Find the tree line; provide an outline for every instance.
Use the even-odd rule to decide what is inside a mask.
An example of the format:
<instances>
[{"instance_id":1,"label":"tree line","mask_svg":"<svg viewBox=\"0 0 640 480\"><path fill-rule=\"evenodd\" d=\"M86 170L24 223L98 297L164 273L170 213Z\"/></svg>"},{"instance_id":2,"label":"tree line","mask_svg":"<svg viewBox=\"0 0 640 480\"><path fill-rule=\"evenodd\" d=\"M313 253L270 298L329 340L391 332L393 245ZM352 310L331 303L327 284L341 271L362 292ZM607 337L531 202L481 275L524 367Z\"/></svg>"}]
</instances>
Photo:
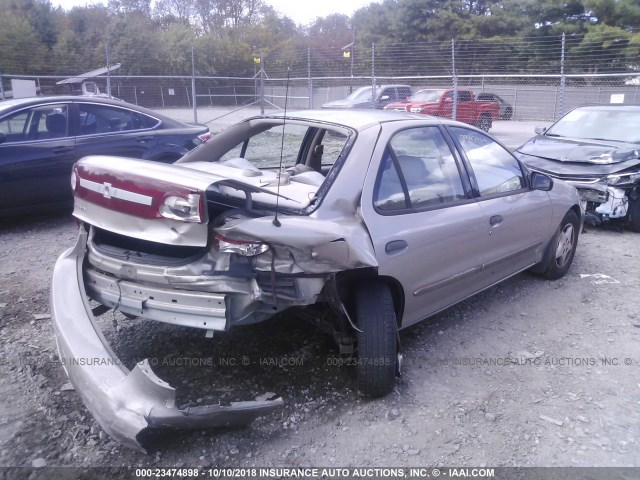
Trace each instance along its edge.
<instances>
[{"instance_id":1,"label":"tree line","mask_svg":"<svg viewBox=\"0 0 640 480\"><path fill-rule=\"evenodd\" d=\"M118 75L190 75L194 66L197 75L218 76L253 76L256 72L258 58L304 66L307 51L313 52L316 64L325 66L338 61L343 72L347 63L341 57L342 52L352 50L359 55L357 67L365 71L371 64L367 56L372 43L382 52L394 52L394 48L408 49L417 44L435 46L423 49L426 56L441 49L442 64L450 39L456 39L462 56L495 71L506 58L523 58L516 68L522 73L547 68L547 63L558 64L545 49L545 39L558 37L564 33L570 40L571 53L577 58L591 58L589 67L579 62L569 68L602 72L617 70L634 72L640 65L640 0L461 0L384 0L359 9L350 17L338 14L320 18L308 25L299 25L261 0L110 0L107 4L73 8L67 11L53 7L48 0L0 0L0 74L73 75L104 66L106 62L123 64ZM490 55L492 45L508 45L512 50ZM479 44L484 47L482 60L475 50ZM353 42L355 46L342 49Z\"/></svg>"}]
</instances>

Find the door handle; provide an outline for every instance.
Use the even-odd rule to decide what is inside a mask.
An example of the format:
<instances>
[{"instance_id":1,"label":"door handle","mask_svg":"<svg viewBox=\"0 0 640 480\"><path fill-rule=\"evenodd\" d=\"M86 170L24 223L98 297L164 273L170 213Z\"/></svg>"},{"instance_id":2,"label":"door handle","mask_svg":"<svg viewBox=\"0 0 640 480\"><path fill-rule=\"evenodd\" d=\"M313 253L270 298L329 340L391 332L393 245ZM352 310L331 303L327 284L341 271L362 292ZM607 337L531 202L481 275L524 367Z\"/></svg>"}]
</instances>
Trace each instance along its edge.
<instances>
[{"instance_id":1,"label":"door handle","mask_svg":"<svg viewBox=\"0 0 640 480\"><path fill-rule=\"evenodd\" d=\"M394 254L406 249L408 246L407 242L403 240L393 240L395 241L388 242L385 246L385 252L388 254Z\"/></svg>"},{"instance_id":2,"label":"door handle","mask_svg":"<svg viewBox=\"0 0 640 480\"><path fill-rule=\"evenodd\" d=\"M502 223L503 221L503 217L499 215L495 215L490 218L490 225L492 226L496 226Z\"/></svg>"},{"instance_id":3,"label":"door handle","mask_svg":"<svg viewBox=\"0 0 640 480\"><path fill-rule=\"evenodd\" d=\"M73 150L73 147L67 146L62 146L60 147L56 147L51 150L53 153L58 154L69 152Z\"/></svg>"},{"instance_id":4,"label":"door handle","mask_svg":"<svg viewBox=\"0 0 640 480\"><path fill-rule=\"evenodd\" d=\"M141 143L145 143L154 139L156 137L152 136L139 136L141 137L137 137L136 140L137 141Z\"/></svg>"}]
</instances>

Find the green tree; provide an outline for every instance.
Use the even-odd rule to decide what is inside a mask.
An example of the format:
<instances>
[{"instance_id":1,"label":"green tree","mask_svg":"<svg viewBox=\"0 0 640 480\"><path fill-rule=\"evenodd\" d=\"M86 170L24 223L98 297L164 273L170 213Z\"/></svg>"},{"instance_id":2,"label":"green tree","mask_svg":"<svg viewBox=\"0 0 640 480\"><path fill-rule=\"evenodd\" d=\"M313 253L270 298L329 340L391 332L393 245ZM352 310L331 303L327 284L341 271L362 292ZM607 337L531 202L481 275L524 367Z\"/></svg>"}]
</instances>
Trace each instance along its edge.
<instances>
[{"instance_id":1,"label":"green tree","mask_svg":"<svg viewBox=\"0 0 640 480\"><path fill-rule=\"evenodd\" d=\"M0 18L0 45L4 45L0 50L0 69L3 74L28 74L46 70L47 48L28 20L11 12L5 12Z\"/></svg>"}]
</instances>

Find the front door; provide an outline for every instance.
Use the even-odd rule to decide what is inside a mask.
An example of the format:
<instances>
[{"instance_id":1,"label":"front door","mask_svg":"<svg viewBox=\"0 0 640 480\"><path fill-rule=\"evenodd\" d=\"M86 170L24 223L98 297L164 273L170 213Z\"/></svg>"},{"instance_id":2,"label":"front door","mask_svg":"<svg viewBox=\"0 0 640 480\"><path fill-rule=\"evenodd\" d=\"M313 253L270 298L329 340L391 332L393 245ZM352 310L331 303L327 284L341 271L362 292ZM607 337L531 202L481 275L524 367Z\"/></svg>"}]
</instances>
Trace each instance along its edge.
<instances>
[{"instance_id":1,"label":"front door","mask_svg":"<svg viewBox=\"0 0 640 480\"><path fill-rule=\"evenodd\" d=\"M543 240L548 237L552 206L547 192L529 189L522 169L519 163L509 152L487 135L478 131L463 127L447 127L460 149L464 152L469 169L473 174L471 179L478 198L478 204L482 212L490 243L488 250L484 274L492 284L512 274L527 268L539 261L545 247Z\"/></svg>"},{"instance_id":2,"label":"front door","mask_svg":"<svg viewBox=\"0 0 640 480\"><path fill-rule=\"evenodd\" d=\"M31 207L35 205L52 206L65 202L72 202L70 180L72 167L77 158L75 147L75 139L70 129L68 104L50 104L43 106L32 107L11 114L0 120L0 132L4 133L5 139L0 145L0 204L12 208Z\"/></svg>"}]
</instances>

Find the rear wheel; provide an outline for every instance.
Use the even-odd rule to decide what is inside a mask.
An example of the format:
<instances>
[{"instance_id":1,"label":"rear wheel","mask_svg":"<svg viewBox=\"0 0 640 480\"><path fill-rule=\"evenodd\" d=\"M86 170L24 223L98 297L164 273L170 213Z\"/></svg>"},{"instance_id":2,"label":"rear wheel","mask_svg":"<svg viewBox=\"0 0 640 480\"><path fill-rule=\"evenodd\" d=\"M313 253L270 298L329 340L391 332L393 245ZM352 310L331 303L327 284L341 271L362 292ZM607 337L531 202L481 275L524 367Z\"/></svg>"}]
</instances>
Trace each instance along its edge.
<instances>
[{"instance_id":1,"label":"rear wheel","mask_svg":"<svg viewBox=\"0 0 640 480\"><path fill-rule=\"evenodd\" d=\"M389 287L379 279L373 279L364 282L356 288L354 297L358 329L362 331L357 333L357 388L360 395L371 397L381 397L391 392L394 386L398 360L397 353L397 325L395 311L392 297Z\"/></svg>"},{"instance_id":2,"label":"rear wheel","mask_svg":"<svg viewBox=\"0 0 640 480\"><path fill-rule=\"evenodd\" d=\"M579 223L576 213L570 210L564 217L551 243L551 249L547 265L543 274L545 278L553 280L563 277L569 269L574 257L577 245L579 230Z\"/></svg>"},{"instance_id":3,"label":"rear wheel","mask_svg":"<svg viewBox=\"0 0 640 480\"><path fill-rule=\"evenodd\" d=\"M507 120L511 119L513 115L513 111L511 107L507 107L505 110L503 117L503 119Z\"/></svg>"},{"instance_id":4,"label":"rear wheel","mask_svg":"<svg viewBox=\"0 0 640 480\"><path fill-rule=\"evenodd\" d=\"M489 131L492 125L492 121L490 116L486 114L482 114L477 123L479 128L484 131L487 132Z\"/></svg>"}]
</instances>

